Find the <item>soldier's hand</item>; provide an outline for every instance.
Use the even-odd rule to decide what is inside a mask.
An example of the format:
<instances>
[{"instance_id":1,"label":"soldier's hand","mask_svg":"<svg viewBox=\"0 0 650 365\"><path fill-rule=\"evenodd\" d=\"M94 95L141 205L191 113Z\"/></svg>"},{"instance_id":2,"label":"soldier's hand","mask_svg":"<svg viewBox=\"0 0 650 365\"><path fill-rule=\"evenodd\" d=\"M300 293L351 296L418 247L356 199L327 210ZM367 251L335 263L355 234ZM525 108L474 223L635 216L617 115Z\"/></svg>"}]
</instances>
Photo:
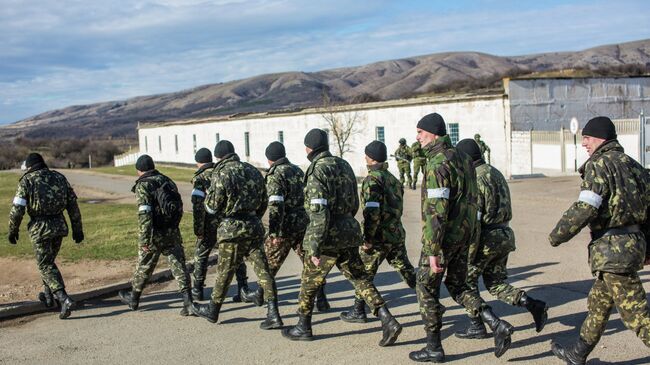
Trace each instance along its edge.
<instances>
[{"instance_id":1,"label":"soldier's hand","mask_svg":"<svg viewBox=\"0 0 650 365\"><path fill-rule=\"evenodd\" d=\"M149 253L151 251L148 245L141 245L141 250L145 253Z\"/></svg>"},{"instance_id":2,"label":"soldier's hand","mask_svg":"<svg viewBox=\"0 0 650 365\"><path fill-rule=\"evenodd\" d=\"M320 266L321 261L320 258L313 256L311 256L311 260L314 265L316 266Z\"/></svg>"},{"instance_id":3,"label":"soldier's hand","mask_svg":"<svg viewBox=\"0 0 650 365\"><path fill-rule=\"evenodd\" d=\"M273 237L271 240L272 245L277 246L281 244L283 240L281 237Z\"/></svg>"},{"instance_id":4,"label":"soldier's hand","mask_svg":"<svg viewBox=\"0 0 650 365\"><path fill-rule=\"evenodd\" d=\"M548 237L549 243L552 245L550 246L556 247L560 245L561 243L562 242L557 242L552 238L554 237L550 236Z\"/></svg>"},{"instance_id":5,"label":"soldier's hand","mask_svg":"<svg viewBox=\"0 0 650 365\"><path fill-rule=\"evenodd\" d=\"M17 244L17 242L19 238L19 233L17 232L9 232L8 237L8 241L13 245Z\"/></svg>"},{"instance_id":6,"label":"soldier's hand","mask_svg":"<svg viewBox=\"0 0 650 365\"><path fill-rule=\"evenodd\" d=\"M83 231L81 232L73 232L73 239L76 244L80 244L84 239L85 238L84 235Z\"/></svg>"},{"instance_id":7,"label":"soldier's hand","mask_svg":"<svg viewBox=\"0 0 650 365\"><path fill-rule=\"evenodd\" d=\"M372 243L366 242L364 242L362 248L366 253L367 253L371 251L373 247Z\"/></svg>"},{"instance_id":8,"label":"soldier's hand","mask_svg":"<svg viewBox=\"0 0 650 365\"><path fill-rule=\"evenodd\" d=\"M440 257L438 256L429 256L429 262L431 271L436 274L441 273L445 270L444 269L440 264Z\"/></svg>"}]
</instances>

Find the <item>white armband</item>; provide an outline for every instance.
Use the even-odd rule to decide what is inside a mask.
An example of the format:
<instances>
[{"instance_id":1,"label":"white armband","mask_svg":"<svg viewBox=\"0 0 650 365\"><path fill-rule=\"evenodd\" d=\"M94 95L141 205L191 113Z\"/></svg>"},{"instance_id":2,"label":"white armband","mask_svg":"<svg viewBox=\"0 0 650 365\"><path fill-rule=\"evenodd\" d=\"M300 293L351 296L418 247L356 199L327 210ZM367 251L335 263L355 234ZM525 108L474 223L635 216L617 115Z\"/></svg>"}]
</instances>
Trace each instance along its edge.
<instances>
[{"instance_id":1,"label":"white armband","mask_svg":"<svg viewBox=\"0 0 650 365\"><path fill-rule=\"evenodd\" d=\"M314 198L316 199L311 199L310 204L315 205L322 205L327 206L327 199L319 198Z\"/></svg>"},{"instance_id":2,"label":"white armband","mask_svg":"<svg viewBox=\"0 0 650 365\"><path fill-rule=\"evenodd\" d=\"M198 189L193 189L191 195L194 196L202 197L202 198L206 196L205 192L202 191Z\"/></svg>"},{"instance_id":3,"label":"white armband","mask_svg":"<svg viewBox=\"0 0 650 365\"><path fill-rule=\"evenodd\" d=\"M365 208L380 208L380 203L378 202L372 202L370 201L365 203Z\"/></svg>"},{"instance_id":4,"label":"white armband","mask_svg":"<svg viewBox=\"0 0 650 365\"><path fill-rule=\"evenodd\" d=\"M284 202L284 197L280 195L273 195L269 196L269 202Z\"/></svg>"},{"instance_id":5,"label":"white armband","mask_svg":"<svg viewBox=\"0 0 650 365\"><path fill-rule=\"evenodd\" d=\"M152 211L152 207L149 205L140 205L138 210L140 211L138 212L146 212L144 213L150 212Z\"/></svg>"},{"instance_id":6,"label":"white armband","mask_svg":"<svg viewBox=\"0 0 650 365\"><path fill-rule=\"evenodd\" d=\"M450 193L450 189L448 188L437 188L433 189L427 189L427 198L432 199L449 199Z\"/></svg>"},{"instance_id":7,"label":"white armband","mask_svg":"<svg viewBox=\"0 0 650 365\"><path fill-rule=\"evenodd\" d=\"M16 196L13 200L13 204L17 206L23 206L23 207L27 205L27 203L26 199Z\"/></svg>"},{"instance_id":8,"label":"white armband","mask_svg":"<svg viewBox=\"0 0 650 365\"><path fill-rule=\"evenodd\" d=\"M582 190L579 195L578 201L584 202L596 208L597 210L602 204L602 200L603 200L601 196L591 191L587 190Z\"/></svg>"},{"instance_id":9,"label":"white armband","mask_svg":"<svg viewBox=\"0 0 650 365\"><path fill-rule=\"evenodd\" d=\"M207 201L204 205L206 212L213 215L214 213L215 215L216 211L211 209L207 204Z\"/></svg>"}]
</instances>

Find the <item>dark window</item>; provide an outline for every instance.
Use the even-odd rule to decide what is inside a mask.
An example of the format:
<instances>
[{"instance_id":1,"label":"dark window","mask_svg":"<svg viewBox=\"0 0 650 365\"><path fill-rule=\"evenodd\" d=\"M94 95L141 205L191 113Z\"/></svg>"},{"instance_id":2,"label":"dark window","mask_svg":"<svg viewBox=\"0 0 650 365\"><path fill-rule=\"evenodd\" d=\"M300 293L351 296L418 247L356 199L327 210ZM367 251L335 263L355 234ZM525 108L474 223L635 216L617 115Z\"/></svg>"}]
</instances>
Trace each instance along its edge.
<instances>
[{"instance_id":1,"label":"dark window","mask_svg":"<svg viewBox=\"0 0 650 365\"><path fill-rule=\"evenodd\" d=\"M457 123L450 123L448 124L449 128L449 134L451 141L454 146L458 143L459 139L459 124Z\"/></svg>"},{"instance_id":2,"label":"dark window","mask_svg":"<svg viewBox=\"0 0 650 365\"><path fill-rule=\"evenodd\" d=\"M178 143L178 136L176 135L174 136L175 140L175 151L178 155L179 150Z\"/></svg>"},{"instance_id":3,"label":"dark window","mask_svg":"<svg viewBox=\"0 0 650 365\"><path fill-rule=\"evenodd\" d=\"M146 136L144 138L145 152L148 152L148 140Z\"/></svg>"},{"instance_id":4,"label":"dark window","mask_svg":"<svg viewBox=\"0 0 650 365\"><path fill-rule=\"evenodd\" d=\"M278 135L277 139L280 143L284 144L284 135L283 131L278 131Z\"/></svg>"},{"instance_id":5,"label":"dark window","mask_svg":"<svg viewBox=\"0 0 650 365\"><path fill-rule=\"evenodd\" d=\"M380 126L376 127L375 139L383 143L385 143L385 139L384 128L383 126Z\"/></svg>"},{"instance_id":6,"label":"dark window","mask_svg":"<svg viewBox=\"0 0 650 365\"><path fill-rule=\"evenodd\" d=\"M158 137L159 152L163 152L162 151L161 136Z\"/></svg>"},{"instance_id":7,"label":"dark window","mask_svg":"<svg viewBox=\"0 0 650 365\"><path fill-rule=\"evenodd\" d=\"M245 140L245 155L246 157L250 157L250 145L249 136L249 132L245 132L245 136L244 134Z\"/></svg>"},{"instance_id":8,"label":"dark window","mask_svg":"<svg viewBox=\"0 0 650 365\"><path fill-rule=\"evenodd\" d=\"M195 154L197 151L197 143L196 134L194 134L193 137L193 150Z\"/></svg>"}]
</instances>

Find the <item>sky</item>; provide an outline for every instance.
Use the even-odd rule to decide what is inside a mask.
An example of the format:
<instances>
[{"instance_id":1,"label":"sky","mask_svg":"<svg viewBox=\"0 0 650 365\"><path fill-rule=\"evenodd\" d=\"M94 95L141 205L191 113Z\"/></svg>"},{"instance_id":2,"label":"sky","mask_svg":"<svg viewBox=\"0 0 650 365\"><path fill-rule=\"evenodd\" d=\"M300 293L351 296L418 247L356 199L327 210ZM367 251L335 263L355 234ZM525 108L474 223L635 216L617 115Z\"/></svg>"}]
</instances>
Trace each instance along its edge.
<instances>
[{"instance_id":1,"label":"sky","mask_svg":"<svg viewBox=\"0 0 650 365\"><path fill-rule=\"evenodd\" d=\"M457 1L380 0L368 1L340 0L314 1L282 0L151 0L147 1L31 0L0 0L0 124L10 123L50 110L75 105L177 91L206 84L230 81L266 73L289 71L314 71L447 51L477 51L503 56L560 51L576 51L596 46L650 38L650 1L609 1L497 0Z\"/></svg>"}]
</instances>

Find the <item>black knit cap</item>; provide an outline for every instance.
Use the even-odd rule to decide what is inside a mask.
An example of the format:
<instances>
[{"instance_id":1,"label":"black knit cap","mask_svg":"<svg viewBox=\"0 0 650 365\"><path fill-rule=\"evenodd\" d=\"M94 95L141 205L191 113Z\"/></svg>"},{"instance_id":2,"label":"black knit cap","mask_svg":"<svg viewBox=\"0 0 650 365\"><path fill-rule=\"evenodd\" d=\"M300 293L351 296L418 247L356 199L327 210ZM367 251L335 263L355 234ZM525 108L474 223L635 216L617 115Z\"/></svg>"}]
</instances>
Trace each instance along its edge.
<instances>
[{"instance_id":1,"label":"black knit cap","mask_svg":"<svg viewBox=\"0 0 650 365\"><path fill-rule=\"evenodd\" d=\"M617 138L616 130L614 125L610 118L601 116L590 119L585 126L582 131L582 136L588 136L595 137L607 140L612 140Z\"/></svg>"},{"instance_id":2,"label":"black knit cap","mask_svg":"<svg viewBox=\"0 0 650 365\"><path fill-rule=\"evenodd\" d=\"M137 160L135 166L137 170L141 172L145 172L150 171L155 169L155 165L153 160L150 156L145 154L145 155L140 156Z\"/></svg>"},{"instance_id":3,"label":"black knit cap","mask_svg":"<svg viewBox=\"0 0 650 365\"><path fill-rule=\"evenodd\" d=\"M476 160L482 159L482 154L480 148L474 139L467 138L462 140L457 143L456 148L461 151L465 153L471 157L473 161L478 161Z\"/></svg>"},{"instance_id":4,"label":"black knit cap","mask_svg":"<svg viewBox=\"0 0 650 365\"><path fill-rule=\"evenodd\" d=\"M208 163L213 162L212 156L212 152L209 149L205 148L201 148L196 152L195 157L195 161L198 163Z\"/></svg>"},{"instance_id":5,"label":"black knit cap","mask_svg":"<svg viewBox=\"0 0 650 365\"><path fill-rule=\"evenodd\" d=\"M282 158L286 157L286 153L284 145L280 142L274 141L268 145L265 151L266 158L270 161L277 161Z\"/></svg>"},{"instance_id":6,"label":"black knit cap","mask_svg":"<svg viewBox=\"0 0 650 365\"><path fill-rule=\"evenodd\" d=\"M385 144L379 141L373 141L365 147L365 154L370 158L378 162L385 162L387 158L387 149Z\"/></svg>"},{"instance_id":7,"label":"black knit cap","mask_svg":"<svg viewBox=\"0 0 650 365\"><path fill-rule=\"evenodd\" d=\"M313 150L325 148L325 149L329 147L327 133L321 129L315 128L310 130L305 137L304 142L305 146Z\"/></svg>"},{"instance_id":8,"label":"black knit cap","mask_svg":"<svg viewBox=\"0 0 650 365\"><path fill-rule=\"evenodd\" d=\"M25 165L28 169L33 166L39 163L44 163L44 160L42 156L38 153L30 153L27 157L25 161Z\"/></svg>"},{"instance_id":9,"label":"black knit cap","mask_svg":"<svg viewBox=\"0 0 650 365\"><path fill-rule=\"evenodd\" d=\"M446 127L444 120L438 113L432 113L424 116L417 124L417 128L421 129L438 136L444 136L447 134Z\"/></svg>"},{"instance_id":10,"label":"black knit cap","mask_svg":"<svg viewBox=\"0 0 650 365\"><path fill-rule=\"evenodd\" d=\"M230 154L235 153L234 147L232 143L230 141L226 140L221 140L216 144L214 152L214 156L217 158L222 158L227 155Z\"/></svg>"}]
</instances>

